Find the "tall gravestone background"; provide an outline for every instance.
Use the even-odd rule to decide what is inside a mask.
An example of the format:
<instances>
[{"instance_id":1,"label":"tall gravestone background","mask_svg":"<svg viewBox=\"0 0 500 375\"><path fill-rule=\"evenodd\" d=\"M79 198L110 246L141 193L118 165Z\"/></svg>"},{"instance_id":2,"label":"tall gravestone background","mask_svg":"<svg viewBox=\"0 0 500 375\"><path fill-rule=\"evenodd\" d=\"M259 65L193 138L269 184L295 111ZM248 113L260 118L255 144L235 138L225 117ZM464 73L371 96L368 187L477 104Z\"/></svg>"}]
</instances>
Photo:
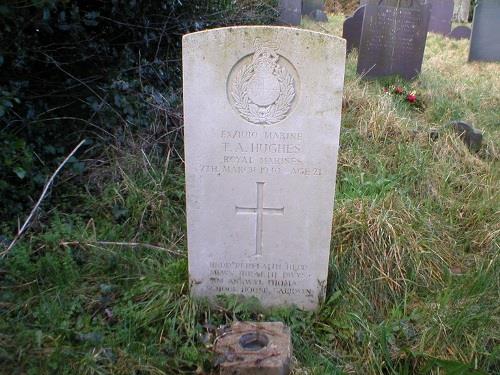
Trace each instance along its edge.
<instances>
[{"instance_id":1,"label":"tall gravestone background","mask_svg":"<svg viewBox=\"0 0 500 375\"><path fill-rule=\"evenodd\" d=\"M329 257L345 61L345 40L331 35L285 27L233 27L188 34L183 39L184 127L186 173L188 256L191 294L212 299L221 293L257 297L264 306L294 305L313 310L324 297L327 279Z\"/></svg>"},{"instance_id":2,"label":"tall gravestone background","mask_svg":"<svg viewBox=\"0 0 500 375\"><path fill-rule=\"evenodd\" d=\"M469 18L470 6L470 0L455 0L454 5L453 20L457 22L468 22Z\"/></svg>"},{"instance_id":3,"label":"tall gravestone background","mask_svg":"<svg viewBox=\"0 0 500 375\"><path fill-rule=\"evenodd\" d=\"M473 23L471 37L469 56L469 61L500 61L500 0L480 0L474 11Z\"/></svg>"},{"instance_id":4,"label":"tall gravestone background","mask_svg":"<svg viewBox=\"0 0 500 375\"><path fill-rule=\"evenodd\" d=\"M451 31L451 27L454 7L454 0L428 0L431 5L431 15L429 23L429 30L427 31L444 35L448 35Z\"/></svg>"},{"instance_id":5,"label":"tall gravestone background","mask_svg":"<svg viewBox=\"0 0 500 375\"><path fill-rule=\"evenodd\" d=\"M413 78L420 73L426 41L430 12L430 5L422 3L418 0L370 0L366 6L364 15L357 68L357 72L369 78L398 74L407 79Z\"/></svg>"},{"instance_id":6,"label":"tall gravestone background","mask_svg":"<svg viewBox=\"0 0 500 375\"><path fill-rule=\"evenodd\" d=\"M365 6L361 6L355 11L353 15L349 17L344 20L342 37L346 40L347 53L351 52L354 48L359 49L363 19L364 16Z\"/></svg>"},{"instance_id":7,"label":"tall gravestone background","mask_svg":"<svg viewBox=\"0 0 500 375\"><path fill-rule=\"evenodd\" d=\"M301 21L302 5L302 0L280 0L278 6L279 4L278 12L279 10L279 23L287 25L300 25Z\"/></svg>"}]
</instances>

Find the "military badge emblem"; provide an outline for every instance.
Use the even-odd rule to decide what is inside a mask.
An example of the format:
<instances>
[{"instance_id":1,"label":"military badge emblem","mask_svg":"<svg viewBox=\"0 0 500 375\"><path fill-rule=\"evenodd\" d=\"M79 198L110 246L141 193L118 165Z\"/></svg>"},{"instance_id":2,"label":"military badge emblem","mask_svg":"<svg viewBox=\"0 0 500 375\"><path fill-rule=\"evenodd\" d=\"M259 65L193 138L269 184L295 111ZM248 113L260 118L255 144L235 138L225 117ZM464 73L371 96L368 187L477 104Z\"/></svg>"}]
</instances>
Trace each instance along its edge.
<instances>
[{"instance_id":1,"label":"military badge emblem","mask_svg":"<svg viewBox=\"0 0 500 375\"><path fill-rule=\"evenodd\" d=\"M270 125L283 120L289 113L296 94L294 78L286 68L279 63L281 58L278 52L278 47L274 44L256 39L255 44L255 52L252 56L250 62L240 67L229 87L232 104L242 118L253 124Z\"/></svg>"}]
</instances>

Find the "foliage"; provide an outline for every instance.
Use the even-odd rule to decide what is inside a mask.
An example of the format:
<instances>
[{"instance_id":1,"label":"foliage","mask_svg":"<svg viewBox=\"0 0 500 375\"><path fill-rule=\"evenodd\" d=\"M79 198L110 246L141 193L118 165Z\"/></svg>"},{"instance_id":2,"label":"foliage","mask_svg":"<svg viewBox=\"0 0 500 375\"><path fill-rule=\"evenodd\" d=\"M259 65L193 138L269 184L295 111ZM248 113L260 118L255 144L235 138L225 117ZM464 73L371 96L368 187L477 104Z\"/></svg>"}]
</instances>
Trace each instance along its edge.
<instances>
[{"instance_id":1,"label":"foliage","mask_svg":"<svg viewBox=\"0 0 500 375\"><path fill-rule=\"evenodd\" d=\"M0 222L4 223L0 230L8 234L17 220L32 204L48 176L63 158L81 138L86 137L92 141L84 155L87 159L99 157L108 144L122 140L128 132L147 127L154 122L163 123L156 136L161 137L179 125L178 107L181 77L180 58L181 36L185 33L222 25L267 22L274 18L273 1L246 0L239 2L224 0L184 1L150 1L120 0L103 2L99 1L56 0L36 1L13 0L0 5L0 129L2 141L2 152L0 158L0 193L3 201L0 210ZM70 166L71 172L81 173L93 163L81 164L76 160Z\"/></svg>"}]
</instances>

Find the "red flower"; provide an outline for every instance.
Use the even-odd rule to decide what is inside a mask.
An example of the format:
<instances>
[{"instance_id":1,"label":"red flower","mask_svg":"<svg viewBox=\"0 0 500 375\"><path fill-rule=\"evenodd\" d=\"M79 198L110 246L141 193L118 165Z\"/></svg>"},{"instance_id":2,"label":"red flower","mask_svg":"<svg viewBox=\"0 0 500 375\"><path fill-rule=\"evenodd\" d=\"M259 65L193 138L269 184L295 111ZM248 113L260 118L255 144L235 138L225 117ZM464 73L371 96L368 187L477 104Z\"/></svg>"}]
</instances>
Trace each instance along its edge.
<instances>
[{"instance_id":1,"label":"red flower","mask_svg":"<svg viewBox=\"0 0 500 375\"><path fill-rule=\"evenodd\" d=\"M398 87L395 88L394 91L396 94L402 94L403 92L403 88L398 86Z\"/></svg>"},{"instance_id":2,"label":"red flower","mask_svg":"<svg viewBox=\"0 0 500 375\"><path fill-rule=\"evenodd\" d=\"M406 99L411 103L417 102L416 101L417 97L416 98L416 94L415 92L411 92L407 95Z\"/></svg>"}]
</instances>

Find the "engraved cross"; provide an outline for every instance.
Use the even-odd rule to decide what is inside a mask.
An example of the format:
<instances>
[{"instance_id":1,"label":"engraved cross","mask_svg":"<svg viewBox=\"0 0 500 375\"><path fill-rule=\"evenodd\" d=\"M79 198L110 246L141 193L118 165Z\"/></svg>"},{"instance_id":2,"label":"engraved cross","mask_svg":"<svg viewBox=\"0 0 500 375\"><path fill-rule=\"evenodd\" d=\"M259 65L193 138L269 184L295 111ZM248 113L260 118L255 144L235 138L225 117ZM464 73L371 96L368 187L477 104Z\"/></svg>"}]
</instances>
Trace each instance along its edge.
<instances>
[{"instance_id":1,"label":"engraved cross","mask_svg":"<svg viewBox=\"0 0 500 375\"><path fill-rule=\"evenodd\" d=\"M242 207L236 206L236 214L256 214L256 244L255 255L258 256L262 255L263 239L263 221L264 215L284 215L284 207L278 208L274 208L264 207L264 182L257 182L257 202L256 207Z\"/></svg>"}]
</instances>

